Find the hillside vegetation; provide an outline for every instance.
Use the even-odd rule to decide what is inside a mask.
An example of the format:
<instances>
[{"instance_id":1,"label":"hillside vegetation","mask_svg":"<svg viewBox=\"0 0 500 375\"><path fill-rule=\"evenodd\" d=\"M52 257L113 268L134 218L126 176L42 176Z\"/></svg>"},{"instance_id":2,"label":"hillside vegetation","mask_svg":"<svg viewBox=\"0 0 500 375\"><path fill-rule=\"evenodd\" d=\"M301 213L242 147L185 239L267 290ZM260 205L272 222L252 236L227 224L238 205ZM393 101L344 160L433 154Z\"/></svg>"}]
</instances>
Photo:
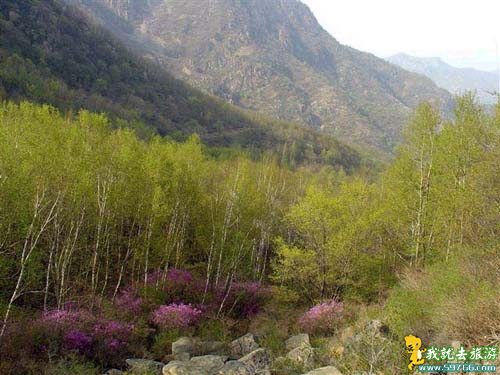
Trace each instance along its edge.
<instances>
[{"instance_id":1,"label":"hillside vegetation","mask_svg":"<svg viewBox=\"0 0 500 375\"><path fill-rule=\"evenodd\" d=\"M333 363L347 372L375 370L385 373L401 373L406 365L400 352L404 334L418 334L426 343L444 344L457 339L464 345L497 345L500 331L498 275L499 143L500 107L493 118L484 114L471 95L459 99L455 122L443 122L433 107L424 103L416 112L395 161L375 182L326 168L319 173L304 169L293 171L279 166L273 157L256 162L243 157L217 160L205 155L196 136L181 144L155 137L144 142L128 129L112 130L106 117L83 111L74 116L62 116L51 107L25 103L0 106L0 307L2 314L0 372L18 374L47 371L86 371L93 374L104 368L124 366L124 359L131 355L161 359L167 358L172 340L186 334L225 341L251 329L260 331L262 340L278 356L287 335L302 330L312 333L316 345L325 350L316 360ZM361 336L341 354L329 352L328 341L348 325L360 328L367 317L376 317L386 323L389 336L380 339ZM328 317L302 312L324 300L323 311L335 313ZM369 355L379 345L385 348L377 358ZM302 373L290 368L276 374Z\"/></svg>"},{"instance_id":2,"label":"hillside vegetation","mask_svg":"<svg viewBox=\"0 0 500 375\"><path fill-rule=\"evenodd\" d=\"M192 1L176 0L65 0L82 7L104 26L141 54L163 65L175 76L197 87L237 105L264 113L280 119L294 121L314 129L319 129L351 144L367 146L390 153L401 140L402 130L412 111L422 101L430 101L450 113L452 105L452 96L447 92L439 88L429 79L404 70L372 55L341 44L323 29L307 6L298 0Z\"/></svg>"},{"instance_id":3,"label":"hillside vegetation","mask_svg":"<svg viewBox=\"0 0 500 375\"><path fill-rule=\"evenodd\" d=\"M27 99L41 103L47 103L65 111L76 111L83 109L107 113L114 125L131 127L144 137L157 134L184 141L191 133L197 133L206 144L215 147L230 147L243 148L257 156L269 151L281 156L283 162L292 165L307 163L329 164L349 170L359 167L362 162L358 152L328 136L287 123L269 119L261 115L244 111L213 97L208 96L173 78L161 68L134 55L124 47L104 29L91 23L83 13L56 0L37 1L33 0L7 0L0 3L0 98L18 100Z\"/></svg>"}]
</instances>

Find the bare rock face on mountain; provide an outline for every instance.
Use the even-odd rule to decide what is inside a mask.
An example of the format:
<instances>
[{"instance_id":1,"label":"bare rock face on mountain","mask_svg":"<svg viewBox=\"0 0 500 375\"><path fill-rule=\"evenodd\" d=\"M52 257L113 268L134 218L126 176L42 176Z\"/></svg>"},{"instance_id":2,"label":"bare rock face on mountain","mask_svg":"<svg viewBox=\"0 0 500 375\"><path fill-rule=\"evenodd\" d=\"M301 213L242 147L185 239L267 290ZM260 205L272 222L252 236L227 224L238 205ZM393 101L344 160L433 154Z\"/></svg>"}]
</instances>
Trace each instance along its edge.
<instances>
[{"instance_id":1,"label":"bare rock face on mountain","mask_svg":"<svg viewBox=\"0 0 500 375\"><path fill-rule=\"evenodd\" d=\"M142 53L160 62L173 74L208 92L219 96L234 104L324 130L350 142L371 145L379 149L390 150L399 139L401 130L411 111L420 101L429 100L445 108L451 107L451 96L428 79L394 66L374 56L340 44L321 27L308 7L297 0L66 0L81 5L130 45L140 48Z\"/></svg>"}]
</instances>

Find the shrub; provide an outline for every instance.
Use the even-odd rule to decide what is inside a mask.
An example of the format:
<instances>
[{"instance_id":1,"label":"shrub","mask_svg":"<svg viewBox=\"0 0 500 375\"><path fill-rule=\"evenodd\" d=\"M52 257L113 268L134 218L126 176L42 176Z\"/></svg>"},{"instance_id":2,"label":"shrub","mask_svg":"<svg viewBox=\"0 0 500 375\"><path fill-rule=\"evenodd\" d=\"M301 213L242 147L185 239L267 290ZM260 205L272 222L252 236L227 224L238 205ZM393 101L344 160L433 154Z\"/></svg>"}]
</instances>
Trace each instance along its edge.
<instances>
[{"instance_id":1,"label":"shrub","mask_svg":"<svg viewBox=\"0 0 500 375\"><path fill-rule=\"evenodd\" d=\"M330 333L334 331L343 315L343 304L335 299L331 299L313 307L300 317L299 322L298 322L301 329L309 333Z\"/></svg>"},{"instance_id":2,"label":"shrub","mask_svg":"<svg viewBox=\"0 0 500 375\"><path fill-rule=\"evenodd\" d=\"M258 313L265 301L271 295L271 289L258 282L233 282L228 290L219 289L216 293L216 301L218 305L223 307L223 311L227 314L236 318L246 318L254 315Z\"/></svg>"},{"instance_id":3,"label":"shrub","mask_svg":"<svg viewBox=\"0 0 500 375\"><path fill-rule=\"evenodd\" d=\"M179 303L180 304L173 303L168 305L163 305L157 308L152 314L152 322L158 326L165 329L186 328L198 322L203 312L189 304Z\"/></svg>"},{"instance_id":4,"label":"shrub","mask_svg":"<svg viewBox=\"0 0 500 375\"><path fill-rule=\"evenodd\" d=\"M64 335L63 341L63 345L64 349L69 350L75 350L81 353L90 354L92 347L92 337L84 332L77 330L71 330Z\"/></svg>"},{"instance_id":5,"label":"shrub","mask_svg":"<svg viewBox=\"0 0 500 375\"><path fill-rule=\"evenodd\" d=\"M134 289L130 288L125 288L127 289L122 290L120 294L114 299L114 304L121 313L128 317L135 317L139 315L142 311L143 305L143 299L137 295Z\"/></svg>"},{"instance_id":6,"label":"shrub","mask_svg":"<svg viewBox=\"0 0 500 375\"><path fill-rule=\"evenodd\" d=\"M92 332L94 354L94 358L101 363L108 365L115 365L119 364L121 359L128 353L130 344L133 339L133 332L134 326L126 324L113 320L100 320L95 323Z\"/></svg>"}]
</instances>

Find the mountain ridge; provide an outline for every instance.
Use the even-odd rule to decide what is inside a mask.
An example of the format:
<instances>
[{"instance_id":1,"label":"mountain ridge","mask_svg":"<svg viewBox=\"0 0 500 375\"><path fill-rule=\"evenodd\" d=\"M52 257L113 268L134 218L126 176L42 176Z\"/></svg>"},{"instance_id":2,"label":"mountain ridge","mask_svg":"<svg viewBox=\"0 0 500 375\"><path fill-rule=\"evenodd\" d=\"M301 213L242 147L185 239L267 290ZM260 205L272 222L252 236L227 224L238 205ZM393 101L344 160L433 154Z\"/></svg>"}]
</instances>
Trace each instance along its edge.
<instances>
[{"instance_id":1,"label":"mountain ridge","mask_svg":"<svg viewBox=\"0 0 500 375\"><path fill-rule=\"evenodd\" d=\"M469 67L461 68L453 66L447 63L439 57L425 57L425 58L414 56L404 53L399 53L386 58L386 60L405 69L415 73L424 75L432 80L439 86L455 94L459 94L465 91L476 91L479 99L486 104L495 104L497 100L491 93L499 90L499 81L498 72L484 71Z\"/></svg>"},{"instance_id":2,"label":"mountain ridge","mask_svg":"<svg viewBox=\"0 0 500 375\"><path fill-rule=\"evenodd\" d=\"M292 165L299 165L303 162L329 164L348 170L360 164L359 153L332 137L289 123L281 122L232 106L218 98L209 96L170 75L161 68L129 51L108 32L101 27L90 22L80 10L56 0L5 0L0 5L0 99L18 101L26 100L50 104L67 113L76 112L82 109L107 113L115 126L129 126L146 135L153 133L181 140L196 132L208 146L241 148L252 154L273 153Z\"/></svg>"},{"instance_id":3,"label":"mountain ridge","mask_svg":"<svg viewBox=\"0 0 500 375\"><path fill-rule=\"evenodd\" d=\"M341 44L323 29L307 6L297 0L204 0L200 2L172 0L163 1L155 0L145 2L137 0L67 0L82 7L106 27L115 31L128 44L142 44L143 54L159 62L174 75L205 91L242 107L269 114L284 120L293 121L328 132L348 142L370 146L389 151L399 142L401 131L411 111L422 101L427 100L448 109L452 106L452 97L429 80L394 66L372 55ZM114 13L120 20L103 12L104 7Z\"/></svg>"}]
</instances>

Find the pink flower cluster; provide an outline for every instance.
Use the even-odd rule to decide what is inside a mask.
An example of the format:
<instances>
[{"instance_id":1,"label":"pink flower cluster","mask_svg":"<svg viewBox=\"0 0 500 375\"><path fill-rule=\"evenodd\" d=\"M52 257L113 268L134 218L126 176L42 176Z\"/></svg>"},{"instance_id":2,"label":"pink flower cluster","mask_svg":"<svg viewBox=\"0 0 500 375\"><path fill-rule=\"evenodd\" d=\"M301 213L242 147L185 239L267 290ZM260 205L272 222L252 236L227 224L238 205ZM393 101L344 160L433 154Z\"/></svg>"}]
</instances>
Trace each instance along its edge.
<instances>
[{"instance_id":1,"label":"pink flower cluster","mask_svg":"<svg viewBox=\"0 0 500 375\"><path fill-rule=\"evenodd\" d=\"M51 310L43 313L42 318L42 322L49 325L54 325L58 326L67 325L74 325L81 320L82 316L81 312L77 311L73 311L60 309L54 309L56 310Z\"/></svg>"},{"instance_id":2,"label":"pink flower cluster","mask_svg":"<svg viewBox=\"0 0 500 375\"><path fill-rule=\"evenodd\" d=\"M168 305L163 305L159 307L154 311L153 311L151 319L153 323L160 327L169 329L176 328L185 328L195 324L200 318L203 312L189 304L179 303L180 304L173 303Z\"/></svg>"},{"instance_id":3,"label":"pink flower cluster","mask_svg":"<svg viewBox=\"0 0 500 375\"><path fill-rule=\"evenodd\" d=\"M96 316L88 311L83 309L65 310L59 309L46 312L42 316L35 324L40 331L42 337L52 346L57 347L61 350L61 354L70 351L76 351L87 356L105 363L119 362L119 357L126 355L129 345L134 340L134 326L129 324L125 324L119 321L107 319L103 316Z\"/></svg>"},{"instance_id":4,"label":"pink flower cluster","mask_svg":"<svg viewBox=\"0 0 500 375\"><path fill-rule=\"evenodd\" d=\"M341 318L343 313L343 304L335 299L332 299L324 302L313 307L301 316L298 323L302 330L310 333L325 332L329 332L333 331Z\"/></svg>"},{"instance_id":5,"label":"pink flower cluster","mask_svg":"<svg viewBox=\"0 0 500 375\"><path fill-rule=\"evenodd\" d=\"M193 277L191 273L185 270L173 268L172 268L168 270L167 276L167 280L174 283L183 284L189 284L193 282Z\"/></svg>"},{"instance_id":6,"label":"pink flower cluster","mask_svg":"<svg viewBox=\"0 0 500 375\"><path fill-rule=\"evenodd\" d=\"M131 288L127 288L122 291L115 299L114 303L119 310L126 313L130 315L138 315L141 313L143 305L143 300L141 297L137 296L135 290Z\"/></svg>"},{"instance_id":7,"label":"pink flower cluster","mask_svg":"<svg viewBox=\"0 0 500 375\"><path fill-rule=\"evenodd\" d=\"M92 331L92 336L95 342L100 348L101 351L106 352L108 351L115 352L122 349L126 349L130 340L134 329L134 326L130 324L126 324L113 320L102 320L95 324Z\"/></svg>"},{"instance_id":8,"label":"pink flower cluster","mask_svg":"<svg viewBox=\"0 0 500 375\"><path fill-rule=\"evenodd\" d=\"M72 351L75 350L81 353L89 354L92 348L93 341L92 337L84 332L77 330L71 330L64 335L63 340L63 345L64 349Z\"/></svg>"}]
</instances>

